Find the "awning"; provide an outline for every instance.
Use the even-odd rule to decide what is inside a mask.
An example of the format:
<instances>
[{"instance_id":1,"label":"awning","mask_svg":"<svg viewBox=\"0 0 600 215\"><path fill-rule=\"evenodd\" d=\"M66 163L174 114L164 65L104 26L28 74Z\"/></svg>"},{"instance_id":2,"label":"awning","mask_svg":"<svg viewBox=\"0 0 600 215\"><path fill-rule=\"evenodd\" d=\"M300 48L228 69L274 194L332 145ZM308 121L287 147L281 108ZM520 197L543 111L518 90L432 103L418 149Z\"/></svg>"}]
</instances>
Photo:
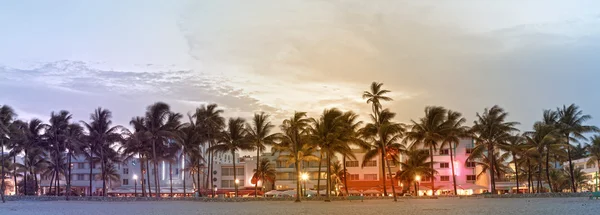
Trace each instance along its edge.
<instances>
[{"instance_id":1,"label":"awning","mask_svg":"<svg viewBox=\"0 0 600 215\"><path fill-rule=\"evenodd\" d=\"M464 184L460 185L457 185L457 189L470 190L489 189L487 187L479 185L473 184Z\"/></svg>"},{"instance_id":2,"label":"awning","mask_svg":"<svg viewBox=\"0 0 600 215\"><path fill-rule=\"evenodd\" d=\"M136 192L135 188L128 188L118 187L120 188L116 188L108 190L107 193L120 194L132 194ZM184 192L183 188L177 188L173 187L173 193L181 194L185 193ZM161 190L161 194L167 194L171 193L171 189L167 188L161 187L160 192ZM187 190L186 188L186 193L194 193L194 191L192 188L188 188ZM138 186L137 191L137 193L141 193L142 191L141 187ZM151 190L154 195L155 191L153 188Z\"/></svg>"}]
</instances>

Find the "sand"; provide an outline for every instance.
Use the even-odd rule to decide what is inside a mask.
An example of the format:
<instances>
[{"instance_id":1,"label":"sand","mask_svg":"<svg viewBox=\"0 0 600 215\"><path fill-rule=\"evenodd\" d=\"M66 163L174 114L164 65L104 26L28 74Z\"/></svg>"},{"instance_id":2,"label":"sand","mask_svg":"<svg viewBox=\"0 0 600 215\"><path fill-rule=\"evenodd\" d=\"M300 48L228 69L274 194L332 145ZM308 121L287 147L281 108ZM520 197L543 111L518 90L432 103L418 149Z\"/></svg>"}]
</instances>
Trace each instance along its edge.
<instances>
[{"instance_id":1,"label":"sand","mask_svg":"<svg viewBox=\"0 0 600 215\"><path fill-rule=\"evenodd\" d=\"M510 199L459 199L441 198L428 200L402 200L396 203L388 200L369 200L364 202L356 201L351 202L347 201L330 202L310 201L300 203L286 202L246 202L234 203L172 202L168 201L156 202L78 202L54 201L40 202L24 201L0 203L0 215L30 215L34 214L55 215L97 215L101 214L116 215L129 215L144 214L148 215L161 214L174 214L178 215L191 214L335 214L351 215L356 214L400 214L404 215L417 214L482 214L486 215L503 214L542 214L546 215L555 214L575 214L580 215L600 213L600 200L590 200L584 198Z\"/></svg>"}]
</instances>

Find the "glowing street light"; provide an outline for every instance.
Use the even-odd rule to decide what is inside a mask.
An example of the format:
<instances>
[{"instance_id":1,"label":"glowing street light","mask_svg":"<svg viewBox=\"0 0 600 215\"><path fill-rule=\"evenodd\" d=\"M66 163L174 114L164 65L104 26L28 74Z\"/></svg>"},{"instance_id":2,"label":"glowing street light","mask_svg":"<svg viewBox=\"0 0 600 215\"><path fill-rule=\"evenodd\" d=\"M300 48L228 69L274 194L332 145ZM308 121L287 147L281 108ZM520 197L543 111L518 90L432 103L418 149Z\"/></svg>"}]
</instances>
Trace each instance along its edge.
<instances>
[{"instance_id":1,"label":"glowing street light","mask_svg":"<svg viewBox=\"0 0 600 215\"><path fill-rule=\"evenodd\" d=\"M419 196L420 184L421 176L417 175L416 177L415 175L415 179L417 183L417 186L416 195Z\"/></svg>"},{"instance_id":2,"label":"glowing street light","mask_svg":"<svg viewBox=\"0 0 600 215\"><path fill-rule=\"evenodd\" d=\"M301 174L301 179L303 182L304 186L304 190L303 195L306 195L306 182L309 178L308 172L307 174L306 172Z\"/></svg>"},{"instance_id":3,"label":"glowing street light","mask_svg":"<svg viewBox=\"0 0 600 215\"><path fill-rule=\"evenodd\" d=\"M133 175L134 185L135 183L134 188L134 196L137 197L137 180L138 178L136 174Z\"/></svg>"},{"instance_id":4,"label":"glowing street light","mask_svg":"<svg viewBox=\"0 0 600 215\"><path fill-rule=\"evenodd\" d=\"M235 179L235 196L237 199L238 195L238 188L239 180L237 179Z\"/></svg>"}]
</instances>

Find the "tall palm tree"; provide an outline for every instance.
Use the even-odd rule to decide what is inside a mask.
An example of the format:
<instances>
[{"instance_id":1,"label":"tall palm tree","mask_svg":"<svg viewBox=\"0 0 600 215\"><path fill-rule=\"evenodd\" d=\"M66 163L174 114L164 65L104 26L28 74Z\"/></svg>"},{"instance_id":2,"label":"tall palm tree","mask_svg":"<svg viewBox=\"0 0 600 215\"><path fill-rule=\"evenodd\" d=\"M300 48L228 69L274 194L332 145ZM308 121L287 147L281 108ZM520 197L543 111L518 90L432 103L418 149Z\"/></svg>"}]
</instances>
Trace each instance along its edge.
<instances>
[{"instance_id":1,"label":"tall palm tree","mask_svg":"<svg viewBox=\"0 0 600 215\"><path fill-rule=\"evenodd\" d=\"M241 118L230 118L228 121L226 130L221 133L218 138L219 139L219 143L210 147L209 150L210 151L218 153L231 153L233 160L233 171L234 181L237 181L236 162L235 156L236 152L241 150L248 151L253 149L253 145L249 140L247 136L247 132L245 126L245 120ZM236 182L235 187L235 196L238 197L238 186Z\"/></svg>"},{"instance_id":2,"label":"tall palm tree","mask_svg":"<svg viewBox=\"0 0 600 215\"><path fill-rule=\"evenodd\" d=\"M598 135L594 135L591 139L590 145L587 148L589 152L590 156L587 162L587 165L591 165L595 163L598 170L596 174L596 177L600 176L600 136ZM596 191L598 191L598 188L596 188Z\"/></svg>"},{"instance_id":3,"label":"tall palm tree","mask_svg":"<svg viewBox=\"0 0 600 215\"><path fill-rule=\"evenodd\" d=\"M341 117L342 129L342 136L344 141L349 145L356 146L360 148L368 148L369 144L361 139L359 130L361 125L362 125L362 121L358 121L358 115L351 111L349 111L344 113L345 114ZM342 165L343 171L347 173L346 162L346 158L356 159L355 155L351 151L348 153L340 152L342 159ZM345 190L347 197L349 194L347 181L348 177L343 177L343 181Z\"/></svg>"},{"instance_id":4,"label":"tall palm tree","mask_svg":"<svg viewBox=\"0 0 600 215\"><path fill-rule=\"evenodd\" d=\"M44 135L47 140L46 146L46 150L50 152L50 154L54 154L52 157L56 159L54 164L57 165L64 166L66 163L60 163L68 160L62 158L67 155L65 153L67 148L68 136L68 130L72 116L68 111L63 110L56 113L52 112L50 117L49 124L46 125L47 129ZM56 174L57 190L56 195L58 196L60 192L60 176L58 173ZM62 173L66 180L67 174L67 168L63 167L58 168L59 169L66 172Z\"/></svg>"},{"instance_id":5,"label":"tall palm tree","mask_svg":"<svg viewBox=\"0 0 600 215\"><path fill-rule=\"evenodd\" d=\"M296 171L296 185L297 193L295 202L300 202L301 189L300 184L300 161L301 149L306 147L309 148L308 143L309 120L306 116L306 112L295 112L293 116L289 119L285 119L280 127L282 133L281 138L281 142L278 146L274 147L275 151L286 152L293 156L293 159L287 161L289 162L293 160ZM304 156L308 156L306 153Z\"/></svg>"},{"instance_id":6,"label":"tall palm tree","mask_svg":"<svg viewBox=\"0 0 600 215\"><path fill-rule=\"evenodd\" d=\"M441 145L442 149L447 146L449 148L449 152L453 183L454 194L457 195L456 176L455 172L454 157L454 151L459 143L461 138L471 137L470 136L468 127L463 125L466 121L466 120L461 113L449 110L447 112L447 119L444 123L446 127L443 136L443 141Z\"/></svg>"},{"instance_id":7,"label":"tall palm tree","mask_svg":"<svg viewBox=\"0 0 600 215\"><path fill-rule=\"evenodd\" d=\"M81 153L83 134L83 127L78 124L72 123L67 126L65 133L65 145L67 160L67 167L66 169L67 173L65 174L66 178L66 194L65 192L66 199L68 202L71 191L72 165L72 158L76 155Z\"/></svg>"},{"instance_id":8,"label":"tall palm tree","mask_svg":"<svg viewBox=\"0 0 600 215\"><path fill-rule=\"evenodd\" d=\"M13 109L9 106L5 105L1 105L0 108L0 155L2 159L0 162L1 170L0 177L1 181L0 188L0 194L3 203L5 202L4 195L4 191L5 179L4 181L5 173L5 167L7 167L6 162L6 157L4 153L4 148L8 143L9 139L8 137L10 133L10 129L9 128L14 120L17 116Z\"/></svg>"},{"instance_id":9,"label":"tall palm tree","mask_svg":"<svg viewBox=\"0 0 600 215\"><path fill-rule=\"evenodd\" d=\"M486 152L491 156L487 159L491 178L491 193L496 194L495 178L496 170L501 169L494 166L501 164L494 163L497 161L496 154L496 146L510 136L510 133L518 131L519 130L514 127L520 123L516 122L507 122L505 118L509 115L504 109L496 105L491 108L486 108L482 114L477 113L476 118L471 130L475 135L475 139L477 140L476 145L473 151L477 151L481 153ZM470 157L473 156L478 156L471 153Z\"/></svg>"},{"instance_id":10,"label":"tall palm tree","mask_svg":"<svg viewBox=\"0 0 600 215\"><path fill-rule=\"evenodd\" d=\"M276 170L274 166L273 166L268 158L263 158L257 163L259 163L258 168L254 170L254 173L252 177L252 183L256 184L260 181L262 181L263 187L265 183L267 181L274 183L276 178Z\"/></svg>"},{"instance_id":11,"label":"tall palm tree","mask_svg":"<svg viewBox=\"0 0 600 215\"><path fill-rule=\"evenodd\" d=\"M331 109L325 109L319 119L311 119L311 123L312 125L310 129L311 138L312 142L317 144L321 150L321 154L326 156L327 178L326 198L325 201L330 202L330 198L331 188L330 184L331 180L331 157L338 152L342 154L352 154L351 149L345 140L344 133L345 125L343 119L343 112L335 108ZM319 167L318 178L318 188L320 184L320 169Z\"/></svg>"},{"instance_id":12,"label":"tall palm tree","mask_svg":"<svg viewBox=\"0 0 600 215\"><path fill-rule=\"evenodd\" d=\"M112 126L112 112L107 109L103 109L99 107L90 115L90 122L80 121L87 131L86 141L89 145L86 147L87 155L90 165L90 182L89 193L92 194L92 181L93 177L92 168L94 165L95 156L99 157L101 166L102 174L105 174L106 170L107 158L105 149L111 150L113 145L118 142L122 141L122 137L120 132L121 126ZM102 190L102 195L106 197L106 177L102 176L103 181Z\"/></svg>"},{"instance_id":13,"label":"tall palm tree","mask_svg":"<svg viewBox=\"0 0 600 215\"><path fill-rule=\"evenodd\" d=\"M369 90L370 91L364 91L362 97L367 100L365 101L369 104L372 104L372 112L376 122L379 116L377 115L382 109L381 101L392 101L393 99L389 97L385 96L392 91L382 89L383 83L373 82L372 83Z\"/></svg>"},{"instance_id":14,"label":"tall palm tree","mask_svg":"<svg viewBox=\"0 0 600 215\"><path fill-rule=\"evenodd\" d=\"M274 145L277 138L279 134L275 134L270 131L275 127L269 120L269 115L262 112L259 114L254 114L254 116L251 124L246 125L247 132L249 140L253 145L257 152L257 164L256 169L258 170L262 161L261 162L260 156L262 151L266 150L266 146ZM255 189L254 197L257 198L258 187L258 183L254 183Z\"/></svg>"},{"instance_id":15,"label":"tall palm tree","mask_svg":"<svg viewBox=\"0 0 600 215\"><path fill-rule=\"evenodd\" d=\"M520 191L519 186L520 188L519 177L519 173L520 167L519 169L520 157L524 156L524 151L526 148L526 144L525 139L524 137L518 134L514 134L507 138L504 142L500 143L499 148L510 153L515 167L515 173L517 193L521 192Z\"/></svg>"},{"instance_id":16,"label":"tall palm tree","mask_svg":"<svg viewBox=\"0 0 600 215\"><path fill-rule=\"evenodd\" d=\"M387 109L383 109L380 113L371 115L372 122L367 124L360 131L362 138L371 145L362 148L366 149L366 151L361 166L365 166L366 163L377 156L381 157L382 178L384 195L387 195L386 182L385 184L386 176L386 166L387 166L394 198L394 201L397 201L390 164L389 166L388 160L398 164L399 154L405 151L405 146L399 142L404 133L404 126L401 124L392 122L392 120L396 115ZM379 118L375 119L375 115L379 115Z\"/></svg>"},{"instance_id":17,"label":"tall palm tree","mask_svg":"<svg viewBox=\"0 0 600 215\"><path fill-rule=\"evenodd\" d=\"M546 163L545 164L546 168L546 172L547 182L552 190L552 184L550 180L549 169L549 157L550 146L557 143L559 141L558 139L559 131L557 127L551 124L547 124L543 122L536 122L533 127L533 131L525 132L524 135L528 144L532 147L530 150L533 150L536 155L538 159L538 191L542 190L541 189L541 184L542 164ZM545 156L546 162L541 161ZM544 153L546 150L548 153ZM553 190L550 191L553 192Z\"/></svg>"},{"instance_id":18,"label":"tall palm tree","mask_svg":"<svg viewBox=\"0 0 600 215\"><path fill-rule=\"evenodd\" d=\"M225 119L221 115L224 111L221 109L219 109L217 104L211 104L207 105L203 105L199 108L196 109L196 113L194 115L196 118L196 124L203 133L205 138L208 143L208 148L212 147L215 143L219 134L225 125ZM208 168L206 180L206 187L210 181L210 189L213 197L215 195L213 187L214 187L213 181L210 176L214 169L214 155L212 151L206 150L208 154L204 156L208 158Z\"/></svg>"},{"instance_id":19,"label":"tall palm tree","mask_svg":"<svg viewBox=\"0 0 600 215\"><path fill-rule=\"evenodd\" d=\"M558 122L561 132L566 140L567 147L567 152L569 165L568 169L571 183L571 188L572 192L577 192L577 187L575 182L574 169L572 162L571 149L570 141L575 142L580 140L584 140L588 139L583 134L590 132L595 132L600 131L596 126L585 125L584 123L592 118L590 115L584 115L578 106L574 104L568 105L570 106L563 105L563 107L557 110L559 119Z\"/></svg>"},{"instance_id":20,"label":"tall palm tree","mask_svg":"<svg viewBox=\"0 0 600 215\"><path fill-rule=\"evenodd\" d=\"M199 194L200 192L199 186L200 182L199 176L200 178L199 166L201 161L205 161L202 156L200 147L203 143L203 139L198 127L196 125L192 116L188 115L189 123L182 124L178 130L176 138L178 140L176 141L182 148L182 152L179 158L185 161L188 160L195 160L190 164L197 167L197 190ZM183 175L184 196L186 187L185 180L185 171Z\"/></svg>"},{"instance_id":21,"label":"tall palm tree","mask_svg":"<svg viewBox=\"0 0 600 215\"><path fill-rule=\"evenodd\" d=\"M140 127L144 134L150 143L152 147L151 159L153 160L154 170L154 175L156 198L160 198L160 186L158 174L158 161L162 156L159 152L163 152L167 142L175 138L176 134L175 133L177 128L180 124L181 115L177 113L172 112L168 104L161 102L157 102L147 107L143 122L140 120L131 120L135 127Z\"/></svg>"},{"instance_id":22,"label":"tall palm tree","mask_svg":"<svg viewBox=\"0 0 600 215\"><path fill-rule=\"evenodd\" d=\"M453 129L447 125L447 111L445 108L437 106L430 106L425 108L425 116L418 121L411 120L410 131L406 133L407 140L413 142L411 147L415 147L419 145L429 149L430 164L433 165L433 158L434 154L445 139L446 134ZM435 183L434 185L435 176L431 178L432 195L435 195ZM431 175L435 175L432 171Z\"/></svg>"},{"instance_id":23,"label":"tall palm tree","mask_svg":"<svg viewBox=\"0 0 600 215\"><path fill-rule=\"evenodd\" d=\"M436 170L431 168L431 161L428 161L429 155L428 150L424 149L411 148L405 152L407 158L404 162L399 162L401 169L397 172L396 177L399 181L407 182L407 187L404 189L410 189L410 185L415 181L416 176L433 177L432 173L435 174ZM414 183L415 189L415 193L417 190L417 185L418 184Z\"/></svg>"}]
</instances>

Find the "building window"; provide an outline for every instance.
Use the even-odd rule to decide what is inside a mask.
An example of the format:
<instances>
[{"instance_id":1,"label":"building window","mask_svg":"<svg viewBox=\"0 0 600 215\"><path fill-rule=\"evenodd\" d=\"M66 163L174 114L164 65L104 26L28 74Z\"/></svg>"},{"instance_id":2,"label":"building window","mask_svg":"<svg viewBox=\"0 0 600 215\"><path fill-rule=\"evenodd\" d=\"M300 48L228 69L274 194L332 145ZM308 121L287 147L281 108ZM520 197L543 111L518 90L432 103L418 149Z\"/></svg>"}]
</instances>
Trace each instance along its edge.
<instances>
[{"instance_id":1,"label":"building window","mask_svg":"<svg viewBox=\"0 0 600 215\"><path fill-rule=\"evenodd\" d=\"M440 179L442 181L450 181L450 177L448 176L441 176Z\"/></svg>"},{"instance_id":2,"label":"building window","mask_svg":"<svg viewBox=\"0 0 600 215\"><path fill-rule=\"evenodd\" d=\"M377 174L364 174L364 180L378 180L377 178Z\"/></svg>"},{"instance_id":3,"label":"building window","mask_svg":"<svg viewBox=\"0 0 600 215\"><path fill-rule=\"evenodd\" d=\"M466 148L466 154L471 154L473 150L473 148Z\"/></svg>"},{"instance_id":4,"label":"building window","mask_svg":"<svg viewBox=\"0 0 600 215\"><path fill-rule=\"evenodd\" d=\"M377 165L377 161L375 160L371 160L364 163L366 164L363 166L368 167L376 167Z\"/></svg>"},{"instance_id":5,"label":"building window","mask_svg":"<svg viewBox=\"0 0 600 215\"><path fill-rule=\"evenodd\" d=\"M588 163L590 164L586 164L586 168L589 168L587 169L591 168L595 168L595 164L593 163Z\"/></svg>"},{"instance_id":6,"label":"building window","mask_svg":"<svg viewBox=\"0 0 600 215\"><path fill-rule=\"evenodd\" d=\"M221 183L221 187L226 188L234 188L235 186L235 180L222 180ZM238 187L243 187L244 185L244 180L239 180L238 178L239 182Z\"/></svg>"},{"instance_id":7,"label":"building window","mask_svg":"<svg viewBox=\"0 0 600 215\"><path fill-rule=\"evenodd\" d=\"M77 166L78 169L84 169L85 167L85 163L78 163Z\"/></svg>"},{"instance_id":8,"label":"building window","mask_svg":"<svg viewBox=\"0 0 600 215\"><path fill-rule=\"evenodd\" d=\"M346 161L346 167L358 167L358 161Z\"/></svg>"},{"instance_id":9,"label":"building window","mask_svg":"<svg viewBox=\"0 0 600 215\"><path fill-rule=\"evenodd\" d=\"M440 155L449 155L449 149L441 149L440 151Z\"/></svg>"},{"instance_id":10,"label":"building window","mask_svg":"<svg viewBox=\"0 0 600 215\"><path fill-rule=\"evenodd\" d=\"M467 163L466 161L466 167L469 168L475 168L476 167L476 163L474 162L472 162L468 161Z\"/></svg>"},{"instance_id":11,"label":"building window","mask_svg":"<svg viewBox=\"0 0 600 215\"><path fill-rule=\"evenodd\" d=\"M231 167L222 167L222 176L232 176L234 175L233 168ZM244 176L244 168L242 167L236 167L236 176Z\"/></svg>"},{"instance_id":12,"label":"building window","mask_svg":"<svg viewBox=\"0 0 600 215\"><path fill-rule=\"evenodd\" d=\"M440 163L440 168L449 168L449 163L445 162L441 162L443 163Z\"/></svg>"},{"instance_id":13,"label":"building window","mask_svg":"<svg viewBox=\"0 0 600 215\"><path fill-rule=\"evenodd\" d=\"M467 181L475 181L476 180L476 176L474 175L467 175L466 178L467 176Z\"/></svg>"},{"instance_id":14,"label":"building window","mask_svg":"<svg viewBox=\"0 0 600 215\"><path fill-rule=\"evenodd\" d=\"M77 180L82 181L86 179L84 177L86 176L83 174L77 174Z\"/></svg>"},{"instance_id":15,"label":"building window","mask_svg":"<svg viewBox=\"0 0 600 215\"><path fill-rule=\"evenodd\" d=\"M128 185L128 181L129 183L128 179L123 179L122 185Z\"/></svg>"},{"instance_id":16,"label":"building window","mask_svg":"<svg viewBox=\"0 0 600 215\"><path fill-rule=\"evenodd\" d=\"M129 169L127 168L123 168L123 174L129 174Z\"/></svg>"},{"instance_id":17,"label":"building window","mask_svg":"<svg viewBox=\"0 0 600 215\"><path fill-rule=\"evenodd\" d=\"M175 170L175 175L178 175L179 173L179 169L177 167Z\"/></svg>"},{"instance_id":18,"label":"building window","mask_svg":"<svg viewBox=\"0 0 600 215\"><path fill-rule=\"evenodd\" d=\"M359 180L359 174L349 174L349 180Z\"/></svg>"},{"instance_id":19,"label":"building window","mask_svg":"<svg viewBox=\"0 0 600 215\"><path fill-rule=\"evenodd\" d=\"M425 176L421 181L430 182L432 179L433 178L429 176Z\"/></svg>"}]
</instances>

